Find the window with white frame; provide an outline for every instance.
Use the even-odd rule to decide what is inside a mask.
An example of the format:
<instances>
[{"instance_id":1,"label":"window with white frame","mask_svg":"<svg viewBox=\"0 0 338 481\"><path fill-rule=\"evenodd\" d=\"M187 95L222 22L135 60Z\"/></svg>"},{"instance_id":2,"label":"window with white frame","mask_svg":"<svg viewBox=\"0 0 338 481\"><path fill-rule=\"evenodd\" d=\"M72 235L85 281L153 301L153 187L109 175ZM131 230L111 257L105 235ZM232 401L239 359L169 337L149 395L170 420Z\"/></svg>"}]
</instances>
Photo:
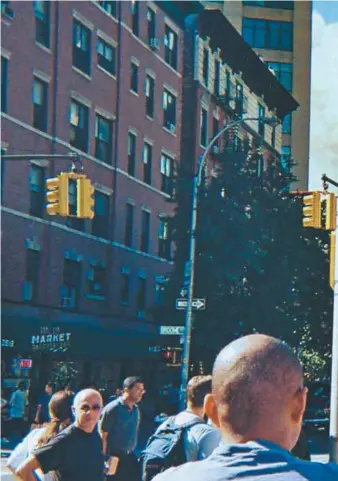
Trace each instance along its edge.
<instances>
[{"instance_id":1,"label":"window with white frame","mask_svg":"<svg viewBox=\"0 0 338 481\"><path fill-rule=\"evenodd\" d=\"M144 143L143 154L143 181L149 185L151 185L152 179L152 145L146 142Z\"/></svg>"},{"instance_id":2,"label":"window with white frame","mask_svg":"<svg viewBox=\"0 0 338 481\"><path fill-rule=\"evenodd\" d=\"M134 63L136 62L131 61L130 68L130 90L136 93L138 93L138 87L139 69L138 64Z\"/></svg>"},{"instance_id":3,"label":"window with white frame","mask_svg":"<svg viewBox=\"0 0 338 481\"><path fill-rule=\"evenodd\" d=\"M139 36L139 0L131 0L131 5L130 3L131 8L132 26L132 31L134 35Z\"/></svg>"},{"instance_id":4,"label":"window with white frame","mask_svg":"<svg viewBox=\"0 0 338 481\"><path fill-rule=\"evenodd\" d=\"M204 147L206 147L208 142L208 111L204 108L202 106L200 116L200 145Z\"/></svg>"},{"instance_id":5,"label":"window with white frame","mask_svg":"<svg viewBox=\"0 0 338 481\"><path fill-rule=\"evenodd\" d=\"M174 133L176 129L176 98L172 93L165 89L164 88L163 95L163 112L164 110L163 126L169 130L170 132Z\"/></svg>"},{"instance_id":6,"label":"window with white frame","mask_svg":"<svg viewBox=\"0 0 338 481\"><path fill-rule=\"evenodd\" d=\"M45 193L45 168L32 164L30 168L29 178L30 192L30 209L29 213L35 217L44 218Z\"/></svg>"},{"instance_id":7,"label":"window with white frame","mask_svg":"<svg viewBox=\"0 0 338 481\"><path fill-rule=\"evenodd\" d=\"M110 201L109 195L103 193L96 190L95 193L95 213L94 217L92 221L92 234L98 237L104 238L108 238L109 220L109 199Z\"/></svg>"},{"instance_id":8,"label":"window with white frame","mask_svg":"<svg viewBox=\"0 0 338 481\"><path fill-rule=\"evenodd\" d=\"M220 95L220 61L217 59L215 59L214 70L214 93L217 97L218 96Z\"/></svg>"},{"instance_id":9,"label":"window with white frame","mask_svg":"<svg viewBox=\"0 0 338 481\"><path fill-rule=\"evenodd\" d=\"M98 65L106 71L111 74L115 76L116 72L116 49L113 45L109 44L100 38L98 38L97 43Z\"/></svg>"},{"instance_id":10,"label":"window with white frame","mask_svg":"<svg viewBox=\"0 0 338 481\"><path fill-rule=\"evenodd\" d=\"M48 115L48 84L45 82L37 78L34 78L33 83L33 127L34 127L42 131L47 131Z\"/></svg>"},{"instance_id":11,"label":"window with white frame","mask_svg":"<svg viewBox=\"0 0 338 481\"><path fill-rule=\"evenodd\" d=\"M159 222L158 243L158 253L159 257L169 260L171 260L171 240L169 220L165 218L160 218Z\"/></svg>"},{"instance_id":12,"label":"window with white frame","mask_svg":"<svg viewBox=\"0 0 338 481\"><path fill-rule=\"evenodd\" d=\"M140 249L143 252L149 252L150 230L150 212L146 211L147 210L142 210L141 225Z\"/></svg>"},{"instance_id":13,"label":"window with white frame","mask_svg":"<svg viewBox=\"0 0 338 481\"><path fill-rule=\"evenodd\" d=\"M89 295L96 297L104 298L106 295L106 268L101 262L95 265L91 265L87 274L87 280L88 282L87 287L87 291Z\"/></svg>"},{"instance_id":14,"label":"window with white frame","mask_svg":"<svg viewBox=\"0 0 338 481\"><path fill-rule=\"evenodd\" d=\"M203 81L205 86L208 87L209 81L209 52L208 48L204 48L203 51L203 62L202 69Z\"/></svg>"},{"instance_id":15,"label":"window with white frame","mask_svg":"<svg viewBox=\"0 0 338 481\"><path fill-rule=\"evenodd\" d=\"M135 176L136 156L136 136L134 133L130 132L128 134L128 163L127 170L129 175L134 176Z\"/></svg>"},{"instance_id":16,"label":"window with white frame","mask_svg":"<svg viewBox=\"0 0 338 481\"><path fill-rule=\"evenodd\" d=\"M72 99L70 106L69 120L70 126L70 144L76 148L87 153L88 149L88 107Z\"/></svg>"},{"instance_id":17,"label":"window with white frame","mask_svg":"<svg viewBox=\"0 0 338 481\"><path fill-rule=\"evenodd\" d=\"M154 118L155 96L155 82L154 78L149 75L146 76L145 85L146 107L146 116L151 117L149 118Z\"/></svg>"},{"instance_id":18,"label":"window with white frame","mask_svg":"<svg viewBox=\"0 0 338 481\"><path fill-rule=\"evenodd\" d=\"M95 157L100 160L108 164L112 164L112 121L96 113L95 134Z\"/></svg>"},{"instance_id":19,"label":"window with white frame","mask_svg":"<svg viewBox=\"0 0 338 481\"><path fill-rule=\"evenodd\" d=\"M170 66L176 70L177 70L177 66L178 62L177 60L178 54L178 37L176 33L167 25L165 25L165 35L164 39L165 51L165 62L170 65Z\"/></svg>"},{"instance_id":20,"label":"window with white frame","mask_svg":"<svg viewBox=\"0 0 338 481\"><path fill-rule=\"evenodd\" d=\"M174 164L174 160L167 155L163 153L162 152L160 164L161 182L161 191L169 195L173 195L173 176Z\"/></svg>"},{"instance_id":21,"label":"window with white frame","mask_svg":"<svg viewBox=\"0 0 338 481\"><path fill-rule=\"evenodd\" d=\"M86 74L90 76L91 68L91 31L81 23L75 19L73 21L73 66L77 68Z\"/></svg>"},{"instance_id":22,"label":"window with white frame","mask_svg":"<svg viewBox=\"0 0 338 481\"><path fill-rule=\"evenodd\" d=\"M34 1L35 26L35 41L48 48L49 48L50 44L50 1Z\"/></svg>"}]
</instances>

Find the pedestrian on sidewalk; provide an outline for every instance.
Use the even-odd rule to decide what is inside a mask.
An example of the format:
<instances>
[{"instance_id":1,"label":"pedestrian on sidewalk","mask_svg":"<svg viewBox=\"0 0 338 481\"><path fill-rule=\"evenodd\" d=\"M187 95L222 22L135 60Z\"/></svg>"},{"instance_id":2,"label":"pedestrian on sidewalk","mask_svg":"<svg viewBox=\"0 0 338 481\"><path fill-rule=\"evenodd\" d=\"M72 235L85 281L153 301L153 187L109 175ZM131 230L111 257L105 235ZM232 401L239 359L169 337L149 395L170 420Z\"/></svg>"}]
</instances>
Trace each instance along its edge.
<instances>
[{"instance_id":1,"label":"pedestrian on sidewalk","mask_svg":"<svg viewBox=\"0 0 338 481\"><path fill-rule=\"evenodd\" d=\"M36 412L35 418L34 420L35 424L40 425L45 423L49 421L50 420L49 413L49 409L48 407L50 402L53 395L53 383L51 382L47 382L44 392L38 399L37 411Z\"/></svg>"},{"instance_id":2,"label":"pedestrian on sidewalk","mask_svg":"<svg viewBox=\"0 0 338 481\"><path fill-rule=\"evenodd\" d=\"M11 454L7 462L7 467L14 473L22 463L32 455L35 449L43 446L53 439L72 422L72 411L73 393L66 391L59 391L53 395L49 403L50 422L39 428L32 430L14 450ZM50 472L45 475L39 473L40 479L43 481L53 481L55 478L54 472Z\"/></svg>"},{"instance_id":3,"label":"pedestrian on sidewalk","mask_svg":"<svg viewBox=\"0 0 338 481\"><path fill-rule=\"evenodd\" d=\"M220 428L223 443L206 459L167 470L155 477L153 481L228 481L273 481L336 481L338 477L338 465L310 462L296 458L290 452L297 442L301 431L303 415L306 403L307 390L304 386L302 367L296 355L288 345L277 339L265 335L255 334L235 340L221 351L214 364L212 380L212 393L206 396L205 405L206 413L213 423Z\"/></svg>"},{"instance_id":4,"label":"pedestrian on sidewalk","mask_svg":"<svg viewBox=\"0 0 338 481\"><path fill-rule=\"evenodd\" d=\"M143 481L150 481L158 473L171 466L177 466L186 462L201 460L209 456L219 444L220 440L220 433L218 429L206 423L205 418L204 402L206 395L211 393L211 376L195 376L189 382L187 386L187 408L178 414L167 418L158 428L150 439L145 449L142 454L142 477Z\"/></svg>"},{"instance_id":5,"label":"pedestrian on sidewalk","mask_svg":"<svg viewBox=\"0 0 338 481\"><path fill-rule=\"evenodd\" d=\"M99 425L101 435L103 443L103 451L105 455L113 456L119 458L119 461L116 474L112 476L107 476L107 480L116 481L139 481L140 474L137 459L134 451L137 445L140 420L140 413L137 405L142 399L145 392L144 387L144 383L140 377L127 377L123 384L123 394L117 399L109 403L104 407Z\"/></svg>"},{"instance_id":6,"label":"pedestrian on sidewalk","mask_svg":"<svg viewBox=\"0 0 338 481\"><path fill-rule=\"evenodd\" d=\"M103 406L102 398L99 392L93 389L84 389L75 396L72 410L75 417L75 422L66 428L44 446L38 448L16 471L16 475L24 481L29 481L33 480L33 471L39 469L45 474L51 471L55 471L55 478L59 481L104 481L104 461L102 451L102 441L96 428Z\"/></svg>"},{"instance_id":7,"label":"pedestrian on sidewalk","mask_svg":"<svg viewBox=\"0 0 338 481\"><path fill-rule=\"evenodd\" d=\"M20 381L17 386L17 388L12 394L9 401L10 410L11 428L12 433L21 438L25 435L26 431L25 416L25 412L28 402L26 390L26 386L24 381Z\"/></svg>"}]
</instances>

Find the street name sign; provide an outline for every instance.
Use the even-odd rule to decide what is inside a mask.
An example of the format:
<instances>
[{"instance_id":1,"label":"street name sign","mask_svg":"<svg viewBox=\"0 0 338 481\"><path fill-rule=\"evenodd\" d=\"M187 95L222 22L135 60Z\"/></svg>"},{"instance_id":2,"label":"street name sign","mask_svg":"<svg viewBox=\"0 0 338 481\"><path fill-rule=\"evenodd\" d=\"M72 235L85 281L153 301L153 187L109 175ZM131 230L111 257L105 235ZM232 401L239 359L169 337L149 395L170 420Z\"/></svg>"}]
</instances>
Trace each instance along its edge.
<instances>
[{"instance_id":1,"label":"street name sign","mask_svg":"<svg viewBox=\"0 0 338 481\"><path fill-rule=\"evenodd\" d=\"M194 298L192 301L192 309L197 310L205 310L206 306L206 299L202 298ZM179 298L177 299L176 300L176 309L179 310L183 310L187 309L188 305L188 299L184 298Z\"/></svg>"},{"instance_id":2,"label":"street name sign","mask_svg":"<svg viewBox=\"0 0 338 481\"><path fill-rule=\"evenodd\" d=\"M185 329L185 327L183 326L160 326L160 335L180 335L178 336L184 335Z\"/></svg>"}]
</instances>

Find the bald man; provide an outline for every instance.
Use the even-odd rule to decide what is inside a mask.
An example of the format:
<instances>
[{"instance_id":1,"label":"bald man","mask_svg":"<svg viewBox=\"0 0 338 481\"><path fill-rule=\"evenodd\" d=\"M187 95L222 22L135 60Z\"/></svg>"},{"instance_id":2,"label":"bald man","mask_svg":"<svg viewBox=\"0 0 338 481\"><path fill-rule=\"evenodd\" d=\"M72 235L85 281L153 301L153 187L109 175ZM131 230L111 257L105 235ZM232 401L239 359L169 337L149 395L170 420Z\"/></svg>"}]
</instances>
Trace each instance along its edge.
<instances>
[{"instance_id":1,"label":"bald man","mask_svg":"<svg viewBox=\"0 0 338 481\"><path fill-rule=\"evenodd\" d=\"M167 470L155 477L153 481L228 481L338 481L338 465L314 463L293 457L290 452L295 445L301 431L302 419L306 403L307 390L304 386L302 368L298 359L289 346L277 339L259 334L244 337L233 342L223 349L217 357L213 368L212 393L206 396L205 403L206 413L213 423L221 429L222 444L206 459Z\"/></svg>"},{"instance_id":2,"label":"bald man","mask_svg":"<svg viewBox=\"0 0 338 481\"><path fill-rule=\"evenodd\" d=\"M73 410L75 421L72 425L65 429L46 445L36 450L33 456L27 459L18 469L15 474L21 479L28 481L34 480L33 471L39 468L44 473L51 471L55 471L57 481L103 481L104 477L103 471L104 463L101 438L96 428L103 406L102 398L99 392L93 389L86 389L81 391L74 397Z\"/></svg>"}]
</instances>

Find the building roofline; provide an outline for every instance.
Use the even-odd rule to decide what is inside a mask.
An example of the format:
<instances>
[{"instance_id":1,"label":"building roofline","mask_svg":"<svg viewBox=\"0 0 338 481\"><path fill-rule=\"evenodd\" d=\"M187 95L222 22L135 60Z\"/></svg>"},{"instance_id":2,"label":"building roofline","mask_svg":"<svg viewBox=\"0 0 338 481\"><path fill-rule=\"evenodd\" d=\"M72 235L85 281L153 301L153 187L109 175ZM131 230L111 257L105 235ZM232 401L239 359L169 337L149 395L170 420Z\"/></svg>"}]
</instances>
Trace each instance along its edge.
<instances>
[{"instance_id":1,"label":"building roofline","mask_svg":"<svg viewBox=\"0 0 338 481\"><path fill-rule=\"evenodd\" d=\"M287 91L256 53L244 40L227 18L217 9L210 8L203 11L197 14L197 26L199 34L210 39L210 44L212 48L219 48L221 51L221 56L224 60L231 68L234 72L242 72L242 77L244 81L253 92L259 97L264 96L264 101L271 110L276 110L277 117L282 118L287 114L297 109L299 105L292 95Z\"/></svg>"}]
</instances>

